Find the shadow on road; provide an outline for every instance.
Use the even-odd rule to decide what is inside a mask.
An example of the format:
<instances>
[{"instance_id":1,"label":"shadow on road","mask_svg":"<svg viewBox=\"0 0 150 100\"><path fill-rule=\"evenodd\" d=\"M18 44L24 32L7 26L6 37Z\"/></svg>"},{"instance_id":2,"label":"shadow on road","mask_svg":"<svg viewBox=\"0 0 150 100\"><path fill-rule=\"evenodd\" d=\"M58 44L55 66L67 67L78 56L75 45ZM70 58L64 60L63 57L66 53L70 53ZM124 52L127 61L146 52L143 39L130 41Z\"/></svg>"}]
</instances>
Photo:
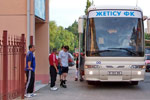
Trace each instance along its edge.
<instances>
[{"instance_id":1,"label":"shadow on road","mask_svg":"<svg viewBox=\"0 0 150 100\"><path fill-rule=\"evenodd\" d=\"M88 83L84 81L85 82L81 82L80 85L81 85L80 88L90 90L130 90L135 91L140 90L143 88L140 86L141 82L139 82L139 85L131 85L130 83L126 82L96 82L92 85L88 85Z\"/></svg>"}]
</instances>

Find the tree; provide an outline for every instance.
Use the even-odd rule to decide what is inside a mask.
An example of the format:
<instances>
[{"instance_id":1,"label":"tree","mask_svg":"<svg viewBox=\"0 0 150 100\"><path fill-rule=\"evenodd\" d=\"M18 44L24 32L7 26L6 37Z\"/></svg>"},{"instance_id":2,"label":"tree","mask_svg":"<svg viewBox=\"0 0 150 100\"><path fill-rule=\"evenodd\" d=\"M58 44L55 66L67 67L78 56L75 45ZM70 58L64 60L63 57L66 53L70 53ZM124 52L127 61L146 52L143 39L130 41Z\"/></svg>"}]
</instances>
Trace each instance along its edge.
<instances>
[{"instance_id":1,"label":"tree","mask_svg":"<svg viewBox=\"0 0 150 100\"><path fill-rule=\"evenodd\" d=\"M78 34L78 22L75 20L73 24L67 28L65 29L67 30L75 34L75 35Z\"/></svg>"},{"instance_id":2,"label":"tree","mask_svg":"<svg viewBox=\"0 0 150 100\"><path fill-rule=\"evenodd\" d=\"M61 26L58 27L55 22L56 21L50 21L50 33L49 31L50 35L50 50L51 52L53 48L57 48L59 51L62 45L68 45L70 49L70 52L73 52L74 50L75 44L74 40L75 42L75 35L71 32L70 32L67 30L66 30Z\"/></svg>"},{"instance_id":3,"label":"tree","mask_svg":"<svg viewBox=\"0 0 150 100\"><path fill-rule=\"evenodd\" d=\"M87 0L85 12L85 14L86 16L88 12L88 8L93 4L94 4L93 0L92 1L91 3L90 0Z\"/></svg>"},{"instance_id":4,"label":"tree","mask_svg":"<svg viewBox=\"0 0 150 100\"><path fill-rule=\"evenodd\" d=\"M75 48L78 48L79 44L79 40L78 27L78 22L75 20L73 24L67 28L65 29L61 26L58 27L55 22L56 21L50 21L50 33L49 31L50 35L50 50L52 50L54 48L61 49L59 48L63 45L68 45L70 47L70 51L73 52L74 52ZM91 4L90 0L87 0L86 8L85 10L85 14L87 14L88 10L88 8L93 4L93 0Z\"/></svg>"},{"instance_id":5,"label":"tree","mask_svg":"<svg viewBox=\"0 0 150 100\"><path fill-rule=\"evenodd\" d=\"M56 21L50 21L49 25L50 27L49 26L50 39L49 43L50 45L51 51L54 47L55 49L55 42L57 30L57 26L55 22Z\"/></svg>"},{"instance_id":6,"label":"tree","mask_svg":"<svg viewBox=\"0 0 150 100\"><path fill-rule=\"evenodd\" d=\"M145 39L150 40L150 34L145 33Z\"/></svg>"},{"instance_id":7,"label":"tree","mask_svg":"<svg viewBox=\"0 0 150 100\"><path fill-rule=\"evenodd\" d=\"M75 20L73 24L67 28L65 29L73 33L74 35L74 40L75 38L74 44L75 42L74 48L78 48L79 40L78 27L78 22Z\"/></svg>"},{"instance_id":8,"label":"tree","mask_svg":"<svg viewBox=\"0 0 150 100\"><path fill-rule=\"evenodd\" d=\"M145 33L145 37L145 46L150 46L150 43L148 42L146 42L147 41L149 41L150 39L150 34Z\"/></svg>"}]
</instances>

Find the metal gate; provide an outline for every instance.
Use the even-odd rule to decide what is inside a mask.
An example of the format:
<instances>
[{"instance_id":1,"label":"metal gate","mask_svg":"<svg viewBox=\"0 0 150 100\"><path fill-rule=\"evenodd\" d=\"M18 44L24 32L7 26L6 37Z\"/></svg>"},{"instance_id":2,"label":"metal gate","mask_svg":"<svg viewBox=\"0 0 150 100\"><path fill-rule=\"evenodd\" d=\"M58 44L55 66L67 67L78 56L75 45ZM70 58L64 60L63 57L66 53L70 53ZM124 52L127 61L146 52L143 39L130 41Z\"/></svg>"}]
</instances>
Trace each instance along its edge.
<instances>
[{"instance_id":1,"label":"metal gate","mask_svg":"<svg viewBox=\"0 0 150 100\"><path fill-rule=\"evenodd\" d=\"M25 37L23 33L21 36L8 36L7 31L3 31L2 37L1 35L0 38L0 100L11 100L18 97L24 98L25 82L25 74L24 70L25 64Z\"/></svg>"}]
</instances>

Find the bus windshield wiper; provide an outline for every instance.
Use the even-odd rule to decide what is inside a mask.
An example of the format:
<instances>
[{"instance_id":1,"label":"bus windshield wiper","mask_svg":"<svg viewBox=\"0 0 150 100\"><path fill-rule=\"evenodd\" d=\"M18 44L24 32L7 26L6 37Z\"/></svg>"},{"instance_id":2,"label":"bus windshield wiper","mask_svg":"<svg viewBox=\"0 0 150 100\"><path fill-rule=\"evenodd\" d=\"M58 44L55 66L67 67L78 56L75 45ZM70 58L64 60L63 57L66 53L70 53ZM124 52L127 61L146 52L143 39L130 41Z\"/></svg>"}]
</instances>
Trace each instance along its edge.
<instances>
[{"instance_id":1,"label":"bus windshield wiper","mask_svg":"<svg viewBox=\"0 0 150 100\"><path fill-rule=\"evenodd\" d=\"M92 51L92 54L98 54L104 52L108 52L113 51L115 50L102 50L98 51Z\"/></svg>"},{"instance_id":2,"label":"bus windshield wiper","mask_svg":"<svg viewBox=\"0 0 150 100\"><path fill-rule=\"evenodd\" d=\"M138 54L126 48L108 48L111 49L118 49L128 51L128 52L133 54L136 55Z\"/></svg>"}]
</instances>

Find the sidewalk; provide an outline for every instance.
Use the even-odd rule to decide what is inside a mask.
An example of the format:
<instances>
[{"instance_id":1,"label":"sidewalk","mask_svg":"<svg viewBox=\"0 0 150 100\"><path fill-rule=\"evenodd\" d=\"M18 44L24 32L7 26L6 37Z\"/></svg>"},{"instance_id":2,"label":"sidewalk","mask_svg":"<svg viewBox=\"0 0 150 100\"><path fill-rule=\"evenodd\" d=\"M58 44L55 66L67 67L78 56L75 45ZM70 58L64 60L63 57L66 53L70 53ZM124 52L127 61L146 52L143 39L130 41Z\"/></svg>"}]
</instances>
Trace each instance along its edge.
<instances>
[{"instance_id":1,"label":"sidewalk","mask_svg":"<svg viewBox=\"0 0 150 100\"><path fill-rule=\"evenodd\" d=\"M43 84L40 82L36 82L35 85L35 92L48 85L49 84Z\"/></svg>"}]
</instances>

